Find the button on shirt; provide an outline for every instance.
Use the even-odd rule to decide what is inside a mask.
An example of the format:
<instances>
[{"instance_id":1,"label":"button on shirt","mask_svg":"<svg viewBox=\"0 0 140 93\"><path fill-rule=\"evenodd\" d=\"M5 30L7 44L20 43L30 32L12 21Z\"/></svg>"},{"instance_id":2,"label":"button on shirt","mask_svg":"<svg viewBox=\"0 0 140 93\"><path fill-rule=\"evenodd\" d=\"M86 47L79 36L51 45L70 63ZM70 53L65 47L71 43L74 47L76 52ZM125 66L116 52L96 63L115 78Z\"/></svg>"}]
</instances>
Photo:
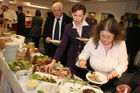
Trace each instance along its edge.
<instances>
[{"instance_id":1,"label":"button on shirt","mask_svg":"<svg viewBox=\"0 0 140 93\"><path fill-rule=\"evenodd\" d=\"M59 22L59 39L60 41L61 33L61 29L63 17L63 15L58 19L60 19ZM57 18L55 18L54 21L52 34L52 39L54 40L55 27L56 26Z\"/></svg>"},{"instance_id":2,"label":"button on shirt","mask_svg":"<svg viewBox=\"0 0 140 93\"><path fill-rule=\"evenodd\" d=\"M73 20L72 24L73 22L73 28L76 29L77 29L78 34L81 38L82 34L82 27L85 26L89 26L87 22L86 22L84 19L80 28L78 28L75 24Z\"/></svg>"},{"instance_id":3,"label":"button on shirt","mask_svg":"<svg viewBox=\"0 0 140 93\"><path fill-rule=\"evenodd\" d=\"M114 70L116 70L118 73L120 77L122 73L126 71L128 63L127 58L127 52L125 42L123 41L119 44L114 45L108 52L106 56L105 50L101 41L99 41L99 44L97 49L95 49L95 46L91 38L89 41L84 48L84 49L79 56L79 61L80 59L84 59L87 60L90 56L90 64L92 68L96 71L103 73L107 75L108 74Z\"/></svg>"}]
</instances>

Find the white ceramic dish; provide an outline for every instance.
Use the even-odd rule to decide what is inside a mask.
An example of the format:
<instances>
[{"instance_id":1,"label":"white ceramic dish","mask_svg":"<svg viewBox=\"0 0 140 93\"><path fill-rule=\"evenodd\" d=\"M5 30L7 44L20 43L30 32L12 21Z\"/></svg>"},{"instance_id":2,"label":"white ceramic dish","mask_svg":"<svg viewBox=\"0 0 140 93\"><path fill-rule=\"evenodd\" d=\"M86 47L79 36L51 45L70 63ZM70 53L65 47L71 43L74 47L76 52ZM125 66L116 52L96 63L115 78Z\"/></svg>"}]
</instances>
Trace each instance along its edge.
<instances>
[{"instance_id":1,"label":"white ceramic dish","mask_svg":"<svg viewBox=\"0 0 140 93\"><path fill-rule=\"evenodd\" d=\"M84 38L76 37L77 40L78 38L78 40L86 42L90 40L88 38Z\"/></svg>"},{"instance_id":2,"label":"white ceramic dish","mask_svg":"<svg viewBox=\"0 0 140 93\"><path fill-rule=\"evenodd\" d=\"M59 40L50 40L50 42L52 42L54 44L60 44L62 42Z\"/></svg>"},{"instance_id":3,"label":"white ceramic dish","mask_svg":"<svg viewBox=\"0 0 140 93\"><path fill-rule=\"evenodd\" d=\"M26 84L27 88L33 90L37 87L39 83L35 80L29 80Z\"/></svg>"},{"instance_id":4,"label":"white ceramic dish","mask_svg":"<svg viewBox=\"0 0 140 93\"><path fill-rule=\"evenodd\" d=\"M64 85L60 86L60 89L59 90L60 90L60 93L82 93L82 92L84 89L91 89L94 90L96 93L103 93L103 91L101 89L93 88L94 87L86 86L86 85L85 86L82 86L81 84L65 83ZM71 89L72 87L73 89ZM81 86L82 86L82 87ZM80 87L81 87L81 88ZM79 89L80 88L80 89Z\"/></svg>"},{"instance_id":5,"label":"white ceramic dish","mask_svg":"<svg viewBox=\"0 0 140 93\"><path fill-rule=\"evenodd\" d=\"M16 72L17 79L20 81L28 81L30 78L31 73L27 70L20 70Z\"/></svg>"},{"instance_id":6,"label":"white ceramic dish","mask_svg":"<svg viewBox=\"0 0 140 93\"><path fill-rule=\"evenodd\" d=\"M58 93L59 90L58 89L57 85L55 84L44 82L42 82L42 84L41 82L35 90L35 93L39 93L36 91L43 91L43 93Z\"/></svg>"},{"instance_id":7,"label":"white ceramic dish","mask_svg":"<svg viewBox=\"0 0 140 93\"><path fill-rule=\"evenodd\" d=\"M107 77L107 76L99 72L95 72L95 75L98 75L99 80L101 80L101 82L98 82L90 79L89 77L91 74L92 73L87 73L86 76L87 80L88 80L93 83L98 84L104 84L108 82Z\"/></svg>"}]
</instances>

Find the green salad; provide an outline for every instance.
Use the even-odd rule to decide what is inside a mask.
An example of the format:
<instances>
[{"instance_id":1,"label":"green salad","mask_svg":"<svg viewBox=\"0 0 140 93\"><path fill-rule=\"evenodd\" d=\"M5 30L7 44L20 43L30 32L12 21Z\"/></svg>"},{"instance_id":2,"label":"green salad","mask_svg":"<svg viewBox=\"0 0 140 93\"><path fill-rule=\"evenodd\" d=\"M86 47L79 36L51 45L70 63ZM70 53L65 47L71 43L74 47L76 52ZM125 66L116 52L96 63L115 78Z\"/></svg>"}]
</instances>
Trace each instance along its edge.
<instances>
[{"instance_id":1,"label":"green salad","mask_svg":"<svg viewBox=\"0 0 140 93\"><path fill-rule=\"evenodd\" d=\"M26 70L30 68L31 66L30 62L25 60L13 60L15 61L11 61L8 63L11 70L15 71L22 70Z\"/></svg>"}]
</instances>

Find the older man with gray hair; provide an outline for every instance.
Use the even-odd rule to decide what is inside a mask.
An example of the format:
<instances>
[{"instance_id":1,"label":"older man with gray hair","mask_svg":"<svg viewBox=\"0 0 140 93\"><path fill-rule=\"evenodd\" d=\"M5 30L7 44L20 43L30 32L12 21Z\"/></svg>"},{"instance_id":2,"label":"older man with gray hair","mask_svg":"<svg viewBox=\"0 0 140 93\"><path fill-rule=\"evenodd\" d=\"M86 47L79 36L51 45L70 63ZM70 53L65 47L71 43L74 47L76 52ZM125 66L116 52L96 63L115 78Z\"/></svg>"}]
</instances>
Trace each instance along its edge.
<instances>
[{"instance_id":1,"label":"older man with gray hair","mask_svg":"<svg viewBox=\"0 0 140 93\"><path fill-rule=\"evenodd\" d=\"M52 15L48 16L44 26L43 38L44 42L45 55L47 55L51 57L53 57L54 54L58 45L54 45L56 44L49 42L52 40L60 40L62 39L65 25L72 22L72 18L68 17L63 11L63 4L60 2L56 2L52 4L52 13L53 11ZM61 60L63 65L65 65L65 57L61 57L63 58Z\"/></svg>"}]
</instances>

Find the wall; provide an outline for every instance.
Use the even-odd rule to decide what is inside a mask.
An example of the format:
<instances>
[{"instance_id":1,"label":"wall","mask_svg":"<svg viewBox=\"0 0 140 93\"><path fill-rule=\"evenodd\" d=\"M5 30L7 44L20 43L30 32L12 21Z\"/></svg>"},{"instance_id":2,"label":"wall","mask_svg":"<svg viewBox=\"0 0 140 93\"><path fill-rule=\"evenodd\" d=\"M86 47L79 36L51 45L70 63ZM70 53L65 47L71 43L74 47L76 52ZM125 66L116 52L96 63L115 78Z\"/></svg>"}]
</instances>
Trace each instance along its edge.
<instances>
[{"instance_id":1,"label":"wall","mask_svg":"<svg viewBox=\"0 0 140 93\"><path fill-rule=\"evenodd\" d=\"M101 13L104 12L111 13L115 15L115 19L118 21L120 21L120 17L125 13L128 7L128 2L121 1L123 2L116 2L100 3L84 3L82 4L86 5L87 11L86 16L88 16L88 12L96 12L96 18L98 21L99 22L101 18ZM71 3L67 4L64 4L64 12L69 15L70 10L71 12L71 7L76 3ZM35 13L36 8L26 7L25 6L23 7L24 11L23 11L25 14L28 9L33 16ZM42 13L42 17L45 18L48 10L46 10L40 9ZM9 6L10 8L11 9L17 10L17 5L11 5Z\"/></svg>"},{"instance_id":2,"label":"wall","mask_svg":"<svg viewBox=\"0 0 140 93\"><path fill-rule=\"evenodd\" d=\"M98 21L99 22L101 18L101 12L106 12L111 13L115 15L115 19L118 21L120 21L120 17L125 13L126 6L126 2L117 2L113 3L96 3L86 4L88 3L85 4L87 9L86 17L87 15L88 17L88 12L96 12L96 18ZM69 10L70 12L71 8L71 6L74 4L68 4L70 5L65 5L67 6L64 11L68 13Z\"/></svg>"}]
</instances>

